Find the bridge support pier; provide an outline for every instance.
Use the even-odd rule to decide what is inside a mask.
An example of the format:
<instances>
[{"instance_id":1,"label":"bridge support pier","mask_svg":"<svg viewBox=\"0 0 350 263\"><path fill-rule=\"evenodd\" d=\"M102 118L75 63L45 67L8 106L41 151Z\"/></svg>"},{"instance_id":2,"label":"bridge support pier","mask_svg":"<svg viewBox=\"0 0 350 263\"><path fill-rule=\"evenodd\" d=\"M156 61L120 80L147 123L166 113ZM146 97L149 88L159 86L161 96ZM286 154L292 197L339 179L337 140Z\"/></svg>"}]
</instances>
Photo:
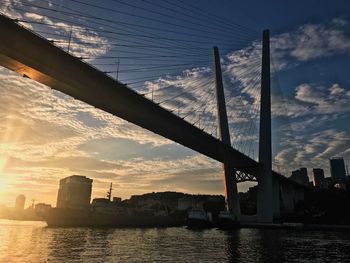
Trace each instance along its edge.
<instances>
[{"instance_id":1,"label":"bridge support pier","mask_svg":"<svg viewBox=\"0 0 350 263\"><path fill-rule=\"evenodd\" d=\"M229 130L227 116L225 99L222 78L221 66L220 61L219 51L217 47L214 47L214 61L215 75L216 85L217 107L217 111L219 131L220 140L231 148L231 144ZM239 219L241 215L239 202L238 198L238 194L236 178L236 172L234 168L230 162L227 156L224 156L224 161L222 165L222 170L224 174L225 194L227 209L235 218Z\"/></svg>"},{"instance_id":2,"label":"bridge support pier","mask_svg":"<svg viewBox=\"0 0 350 263\"><path fill-rule=\"evenodd\" d=\"M273 200L272 177L272 160L271 137L271 105L270 70L270 58L269 35L269 30L264 30L263 35L262 62L261 85L260 120L259 143L259 162L261 165L261 171L258 177L257 210L257 217L259 222L266 223L273 223Z\"/></svg>"},{"instance_id":3,"label":"bridge support pier","mask_svg":"<svg viewBox=\"0 0 350 263\"><path fill-rule=\"evenodd\" d=\"M273 218L275 219L279 219L280 217L280 208L281 204L280 199L280 193L281 183L279 179L275 178L272 179L273 199Z\"/></svg>"}]
</instances>

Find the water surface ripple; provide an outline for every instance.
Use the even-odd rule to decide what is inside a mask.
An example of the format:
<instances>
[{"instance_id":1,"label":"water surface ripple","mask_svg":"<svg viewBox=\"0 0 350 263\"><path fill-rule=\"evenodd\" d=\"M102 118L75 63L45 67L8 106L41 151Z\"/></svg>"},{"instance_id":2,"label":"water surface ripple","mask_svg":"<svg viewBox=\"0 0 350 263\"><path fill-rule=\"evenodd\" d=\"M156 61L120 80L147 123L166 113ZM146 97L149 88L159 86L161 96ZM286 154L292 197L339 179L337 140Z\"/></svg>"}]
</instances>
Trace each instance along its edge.
<instances>
[{"instance_id":1,"label":"water surface ripple","mask_svg":"<svg viewBox=\"0 0 350 263\"><path fill-rule=\"evenodd\" d=\"M0 262L151 262L300 262L350 262L350 233L334 232L304 231L242 229L230 232L226 232L213 229L200 231L194 231L183 228L144 229L72 228L48 228L43 222L24 222L4 220L0 220Z\"/></svg>"}]
</instances>

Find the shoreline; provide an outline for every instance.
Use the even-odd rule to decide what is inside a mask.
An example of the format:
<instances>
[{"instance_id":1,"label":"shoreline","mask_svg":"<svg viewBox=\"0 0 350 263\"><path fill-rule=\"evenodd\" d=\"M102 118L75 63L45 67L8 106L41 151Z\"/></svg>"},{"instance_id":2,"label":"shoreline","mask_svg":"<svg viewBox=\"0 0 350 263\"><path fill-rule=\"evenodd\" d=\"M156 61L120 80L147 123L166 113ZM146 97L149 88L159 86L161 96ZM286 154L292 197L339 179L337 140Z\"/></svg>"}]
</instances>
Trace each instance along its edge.
<instances>
[{"instance_id":1,"label":"shoreline","mask_svg":"<svg viewBox=\"0 0 350 263\"><path fill-rule=\"evenodd\" d=\"M236 229L266 229L289 230L294 230L301 231L299 230L312 231L343 231L350 232L350 225L343 225L321 224L310 224L296 223L264 224L266 223L241 222L239 227ZM45 227L54 228L77 228L81 227L92 228L129 228L131 227L119 226L121 227L113 226L54 226L47 226ZM39 222L47 224L45 220L24 220L16 219L0 218L0 220L3 220L15 222ZM176 226L172 225L170 226L163 225L159 226L138 226L140 227L134 226L130 228L158 228L179 227L186 227L185 225L181 225ZM215 226L211 228L203 228L203 230L208 229L219 229Z\"/></svg>"},{"instance_id":2,"label":"shoreline","mask_svg":"<svg viewBox=\"0 0 350 263\"><path fill-rule=\"evenodd\" d=\"M250 223L252 222L247 223L241 222L240 224L240 228L246 228L267 229L275 229L296 230L305 230L326 231L343 231L350 232L350 225L343 225L321 224L315 224L293 223L269 224L259 223Z\"/></svg>"}]
</instances>

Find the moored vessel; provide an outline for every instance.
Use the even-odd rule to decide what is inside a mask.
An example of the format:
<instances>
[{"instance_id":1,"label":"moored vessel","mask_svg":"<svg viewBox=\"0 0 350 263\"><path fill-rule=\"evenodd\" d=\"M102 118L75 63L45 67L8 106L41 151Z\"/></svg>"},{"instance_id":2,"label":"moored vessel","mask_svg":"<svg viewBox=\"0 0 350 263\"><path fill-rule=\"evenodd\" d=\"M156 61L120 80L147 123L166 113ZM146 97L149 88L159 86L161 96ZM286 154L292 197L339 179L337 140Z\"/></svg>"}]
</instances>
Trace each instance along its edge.
<instances>
[{"instance_id":1,"label":"moored vessel","mask_svg":"<svg viewBox=\"0 0 350 263\"><path fill-rule=\"evenodd\" d=\"M183 226L185 222L184 218L170 215L157 215L137 213L139 214L122 211L116 211L112 213L109 211L105 213L101 211L86 210L62 208L53 208L41 215L47 223L48 227L168 227Z\"/></svg>"},{"instance_id":2,"label":"moored vessel","mask_svg":"<svg viewBox=\"0 0 350 263\"><path fill-rule=\"evenodd\" d=\"M238 228L240 224L238 220L227 210L223 210L225 211L221 211L218 216L217 225L219 229L234 229Z\"/></svg>"},{"instance_id":3,"label":"moored vessel","mask_svg":"<svg viewBox=\"0 0 350 263\"><path fill-rule=\"evenodd\" d=\"M190 228L207 228L214 227L214 223L213 222L211 213L208 213L203 210L204 209L199 208L195 208L189 211L188 212L187 223L187 227Z\"/></svg>"}]
</instances>

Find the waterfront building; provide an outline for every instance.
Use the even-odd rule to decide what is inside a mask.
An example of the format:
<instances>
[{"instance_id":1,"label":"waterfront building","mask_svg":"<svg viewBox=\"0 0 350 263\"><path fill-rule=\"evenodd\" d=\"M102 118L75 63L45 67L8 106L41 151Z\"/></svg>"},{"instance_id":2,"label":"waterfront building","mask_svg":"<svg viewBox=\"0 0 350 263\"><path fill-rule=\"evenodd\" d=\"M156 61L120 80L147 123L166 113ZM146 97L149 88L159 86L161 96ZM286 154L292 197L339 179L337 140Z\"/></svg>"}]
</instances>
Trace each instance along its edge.
<instances>
[{"instance_id":1,"label":"waterfront building","mask_svg":"<svg viewBox=\"0 0 350 263\"><path fill-rule=\"evenodd\" d=\"M299 169L300 171L301 177L306 185L306 182L308 185L309 181L309 180L307 168L304 167Z\"/></svg>"},{"instance_id":2,"label":"waterfront building","mask_svg":"<svg viewBox=\"0 0 350 263\"><path fill-rule=\"evenodd\" d=\"M137 204L142 207L147 208L152 208L150 207L155 206L161 204L161 202L162 201L151 198L146 198L144 199L138 200Z\"/></svg>"},{"instance_id":3,"label":"waterfront building","mask_svg":"<svg viewBox=\"0 0 350 263\"><path fill-rule=\"evenodd\" d=\"M113 201L112 202L117 204L121 204L122 200L122 198L120 197L113 197Z\"/></svg>"},{"instance_id":4,"label":"waterfront building","mask_svg":"<svg viewBox=\"0 0 350 263\"><path fill-rule=\"evenodd\" d=\"M320 168L314 168L313 171L313 186L317 188L324 188L325 186L325 181L324 170Z\"/></svg>"},{"instance_id":5,"label":"waterfront building","mask_svg":"<svg viewBox=\"0 0 350 263\"><path fill-rule=\"evenodd\" d=\"M309 179L308 175L307 168L300 168L300 169L292 171L292 176L291 174L290 179L300 184L307 186L309 185Z\"/></svg>"},{"instance_id":6,"label":"waterfront building","mask_svg":"<svg viewBox=\"0 0 350 263\"><path fill-rule=\"evenodd\" d=\"M346 173L344 159L341 157L335 157L330 159L330 170L332 179L336 182L345 182L346 177Z\"/></svg>"},{"instance_id":7,"label":"waterfront building","mask_svg":"<svg viewBox=\"0 0 350 263\"><path fill-rule=\"evenodd\" d=\"M74 175L61 179L60 182L57 199L57 208L85 208L90 206L91 193L92 189L92 184L93 180L84 176Z\"/></svg>"},{"instance_id":8,"label":"waterfront building","mask_svg":"<svg viewBox=\"0 0 350 263\"><path fill-rule=\"evenodd\" d=\"M335 183L334 185L334 189L335 188L343 190L346 190L346 183L344 182L338 182L340 183Z\"/></svg>"},{"instance_id":9,"label":"waterfront building","mask_svg":"<svg viewBox=\"0 0 350 263\"><path fill-rule=\"evenodd\" d=\"M120 203L110 201L108 198L94 198L92 201L91 206L94 212L110 213L113 214L118 209L116 208L120 207Z\"/></svg>"},{"instance_id":10,"label":"waterfront building","mask_svg":"<svg viewBox=\"0 0 350 263\"><path fill-rule=\"evenodd\" d=\"M35 205L35 212L38 214L42 213L42 214L46 213L51 209L51 205L49 204L41 203L39 203Z\"/></svg>"},{"instance_id":11,"label":"waterfront building","mask_svg":"<svg viewBox=\"0 0 350 263\"><path fill-rule=\"evenodd\" d=\"M184 196L186 197L179 198L178 201L178 205L177 209L182 211L190 209L195 207L196 205L196 200L194 198L188 197Z\"/></svg>"},{"instance_id":12,"label":"waterfront building","mask_svg":"<svg viewBox=\"0 0 350 263\"><path fill-rule=\"evenodd\" d=\"M334 186L334 182L332 178L333 177L326 177L324 181L325 183L324 182L325 188L332 188Z\"/></svg>"},{"instance_id":13,"label":"waterfront building","mask_svg":"<svg viewBox=\"0 0 350 263\"><path fill-rule=\"evenodd\" d=\"M22 195L18 195L16 198L15 205L15 210L18 211L23 211L24 209L25 203L25 199L26 199L24 195L20 194Z\"/></svg>"}]
</instances>

